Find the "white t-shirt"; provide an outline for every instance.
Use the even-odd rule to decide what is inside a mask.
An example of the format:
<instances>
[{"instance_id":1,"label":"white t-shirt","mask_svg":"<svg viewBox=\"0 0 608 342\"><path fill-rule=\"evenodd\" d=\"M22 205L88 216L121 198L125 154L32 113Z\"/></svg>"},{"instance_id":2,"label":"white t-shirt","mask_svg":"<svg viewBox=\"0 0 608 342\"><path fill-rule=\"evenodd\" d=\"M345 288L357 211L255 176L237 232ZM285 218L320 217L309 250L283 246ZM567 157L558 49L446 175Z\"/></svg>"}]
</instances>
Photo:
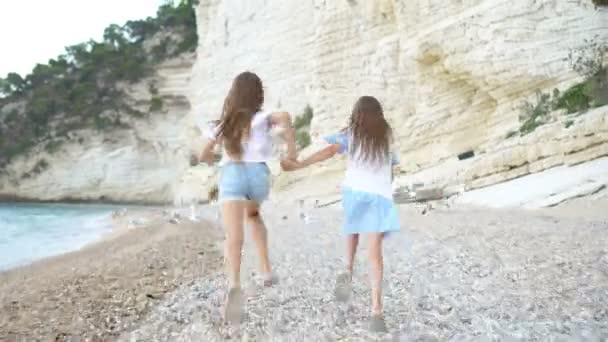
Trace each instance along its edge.
<instances>
[{"instance_id":1,"label":"white t-shirt","mask_svg":"<svg viewBox=\"0 0 608 342\"><path fill-rule=\"evenodd\" d=\"M273 151L273 140L270 131L271 127L270 118L271 112L265 112L261 111L254 114L252 121L248 139L242 144L242 156L240 161L245 162L267 162L272 159ZM213 129L209 129L207 133L207 138L215 141L219 127L215 126ZM233 159L224 151L220 165L223 165Z\"/></svg>"},{"instance_id":2,"label":"white t-shirt","mask_svg":"<svg viewBox=\"0 0 608 342\"><path fill-rule=\"evenodd\" d=\"M344 180L342 185L353 190L379 195L387 198L392 199L393 195L392 186L392 166L399 164L399 156L395 147L393 146L390 154L391 158L381 165L373 165L368 162L362 161L359 157L359 151L352 152L351 138L349 132L342 132L338 134L327 136L323 139L330 144L338 144L340 147L339 153L348 153L348 158L347 167Z\"/></svg>"}]
</instances>

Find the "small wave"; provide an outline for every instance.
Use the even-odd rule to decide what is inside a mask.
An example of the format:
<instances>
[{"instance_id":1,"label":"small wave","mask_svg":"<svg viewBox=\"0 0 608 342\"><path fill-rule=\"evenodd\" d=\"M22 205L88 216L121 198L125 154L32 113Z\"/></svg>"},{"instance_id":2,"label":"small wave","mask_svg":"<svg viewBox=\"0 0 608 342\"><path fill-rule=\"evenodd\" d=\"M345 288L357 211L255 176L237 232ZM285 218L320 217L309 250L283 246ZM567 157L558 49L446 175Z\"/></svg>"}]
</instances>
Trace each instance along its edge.
<instances>
[{"instance_id":1,"label":"small wave","mask_svg":"<svg viewBox=\"0 0 608 342\"><path fill-rule=\"evenodd\" d=\"M111 213L118 207L110 206L98 206L55 204L50 205L30 204L23 205L0 205L0 270L22 265L43 258L76 250L100 238L112 229Z\"/></svg>"}]
</instances>

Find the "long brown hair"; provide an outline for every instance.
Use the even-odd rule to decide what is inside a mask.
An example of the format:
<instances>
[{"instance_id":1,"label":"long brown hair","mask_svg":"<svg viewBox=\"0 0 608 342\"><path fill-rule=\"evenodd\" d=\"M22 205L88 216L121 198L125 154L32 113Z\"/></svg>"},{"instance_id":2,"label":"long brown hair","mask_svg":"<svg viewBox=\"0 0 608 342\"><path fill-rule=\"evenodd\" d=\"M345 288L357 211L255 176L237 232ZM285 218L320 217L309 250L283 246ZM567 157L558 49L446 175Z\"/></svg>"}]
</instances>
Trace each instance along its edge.
<instances>
[{"instance_id":1,"label":"long brown hair","mask_svg":"<svg viewBox=\"0 0 608 342\"><path fill-rule=\"evenodd\" d=\"M355 103L347 130L349 131L352 137L352 147L350 152L353 156L355 152L359 152L358 157L363 161L378 165L387 161L390 156L390 145L392 141L392 130L384 116L382 107L379 101L375 98L371 96L363 96Z\"/></svg>"},{"instance_id":2,"label":"long brown hair","mask_svg":"<svg viewBox=\"0 0 608 342\"><path fill-rule=\"evenodd\" d=\"M240 158L242 154L242 141L244 137L248 135L252 119L255 113L261 110L264 100L264 95L262 82L258 76L254 73L246 71L240 74L234 79L230 90L225 99L217 134L217 139L221 141L229 155Z\"/></svg>"}]
</instances>

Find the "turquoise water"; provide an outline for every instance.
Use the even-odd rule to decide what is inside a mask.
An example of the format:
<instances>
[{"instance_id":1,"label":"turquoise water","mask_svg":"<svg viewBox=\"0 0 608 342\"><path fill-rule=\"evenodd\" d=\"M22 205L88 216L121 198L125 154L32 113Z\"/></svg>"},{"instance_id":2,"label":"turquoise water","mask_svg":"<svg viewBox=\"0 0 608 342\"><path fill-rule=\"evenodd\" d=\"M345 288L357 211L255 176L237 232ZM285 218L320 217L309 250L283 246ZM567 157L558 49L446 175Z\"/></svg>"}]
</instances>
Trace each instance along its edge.
<instances>
[{"instance_id":1,"label":"turquoise water","mask_svg":"<svg viewBox=\"0 0 608 342\"><path fill-rule=\"evenodd\" d=\"M99 238L111 230L111 213L120 207L105 205L49 204L22 204L0 203L0 270L4 270L29 263L42 258L75 250Z\"/></svg>"}]
</instances>

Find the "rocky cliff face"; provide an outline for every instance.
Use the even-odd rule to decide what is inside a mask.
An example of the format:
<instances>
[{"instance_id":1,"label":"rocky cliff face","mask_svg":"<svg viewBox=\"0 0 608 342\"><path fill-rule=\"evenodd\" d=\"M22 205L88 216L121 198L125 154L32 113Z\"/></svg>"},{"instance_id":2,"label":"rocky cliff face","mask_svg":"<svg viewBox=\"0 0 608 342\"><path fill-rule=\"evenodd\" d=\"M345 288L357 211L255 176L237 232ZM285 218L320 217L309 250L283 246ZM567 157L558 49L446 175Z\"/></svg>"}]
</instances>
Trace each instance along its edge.
<instances>
[{"instance_id":1,"label":"rocky cliff face","mask_svg":"<svg viewBox=\"0 0 608 342\"><path fill-rule=\"evenodd\" d=\"M246 69L258 72L267 87L267 107L284 109L299 114L308 103L315 111L312 127L313 134L324 134L344 125L356 98L365 94L377 96L381 100L397 134L402 153L402 168L417 179L444 184L457 180L472 189L516 176L513 170L528 164L537 166L518 170L529 172L567 162L573 153L565 152L561 145L577 145L577 154L591 160L607 153L607 133L597 126L581 136L571 133L588 129L585 119L579 120L568 130L559 125L558 134L548 141L540 130L525 138L505 139L506 133L519 127L517 107L536 90L564 89L580 79L565 59L569 50L584 46L584 40L595 37L599 41L608 41L608 9L595 7L591 1L496 1L486 0L445 2L433 0L413 1L380 0L368 1L345 0L275 1L254 0L248 1L201 1L198 8L199 54L193 70L192 102L195 115L217 119L223 98L235 74ZM604 124L608 109L600 109L588 120ZM457 155L473 150L475 157L458 166ZM536 141L536 153L526 150L526 143ZM548 157L551 153L551 162L535 163Z\"/></svg>"},{"instance_id":2,"label":"rocky cliff face","mask_svg":"<svg viewBox=\"0 0 608 342\"><path fill-rule=\"evenodd\" d=\"M146 112L150 106L150 94L148 89L151 82L155 84L163 103L162 110L150 112L144 119L130 119L130 129L101 132L91 130L78 132L55 153L50 153L40 147L26 156L18 158L10 164L0 178L0 195L4 197L14 197L33 200L95 200L154 203L171 201L175 192L180 186L179 180L187 172L189 152L188 145L193 134L189 121L190 105L186 95L189 88L191 66L195 55L188 55L162 63L153 76L135 85L125 86L132 106Z\"/></svg>"},{"instance_id":3,"label":"rocky cliff face","mask_svg":"<svg viewBox=\"0 0 608 342\"><path fill-rule=\"evenodd\" d=\"M608 8L595 8L590 0L571 1L495 0L452 1L342 0L269 1L201 0L197 8L199 46L196 55L167 62L160 67L155 78L164 103L162 112L152 114L146 119L131 122L133 129L114 133L83 132L59 152L51 155L41 150L12 163L0 178L0 195L42 200L73 199L160 202L205 197L213 171L205 167L188 167L189 153L201 146L200 123L219 117L222 101L234 76L245 69L257 72L266 84L267 109L283 109L298 114L309 104L315 113L311 129L314 137L333 131L345 124L354 101L361 95L374 95L380 99L395 130L402 153L402 168L410 180L443 185L457 183L473 189L561 164L578 163L608 154L607 107L599 108L572 121L567 128L561 123L549 125L525 137L506 139L507 133L519 127L517 107L536 90L564 89L580 80L566 60L568 50L584 46L584 40L595 37L599 41L608 41ZM129 89L135 103L148 107L147 80ZM288 184L302 178L302 173L283 175L276 184ZM474 158L461 161L456 156L473 151ZM44 172L35 172L42 159L49 163Z\"/></svg>"}]
</instances>

